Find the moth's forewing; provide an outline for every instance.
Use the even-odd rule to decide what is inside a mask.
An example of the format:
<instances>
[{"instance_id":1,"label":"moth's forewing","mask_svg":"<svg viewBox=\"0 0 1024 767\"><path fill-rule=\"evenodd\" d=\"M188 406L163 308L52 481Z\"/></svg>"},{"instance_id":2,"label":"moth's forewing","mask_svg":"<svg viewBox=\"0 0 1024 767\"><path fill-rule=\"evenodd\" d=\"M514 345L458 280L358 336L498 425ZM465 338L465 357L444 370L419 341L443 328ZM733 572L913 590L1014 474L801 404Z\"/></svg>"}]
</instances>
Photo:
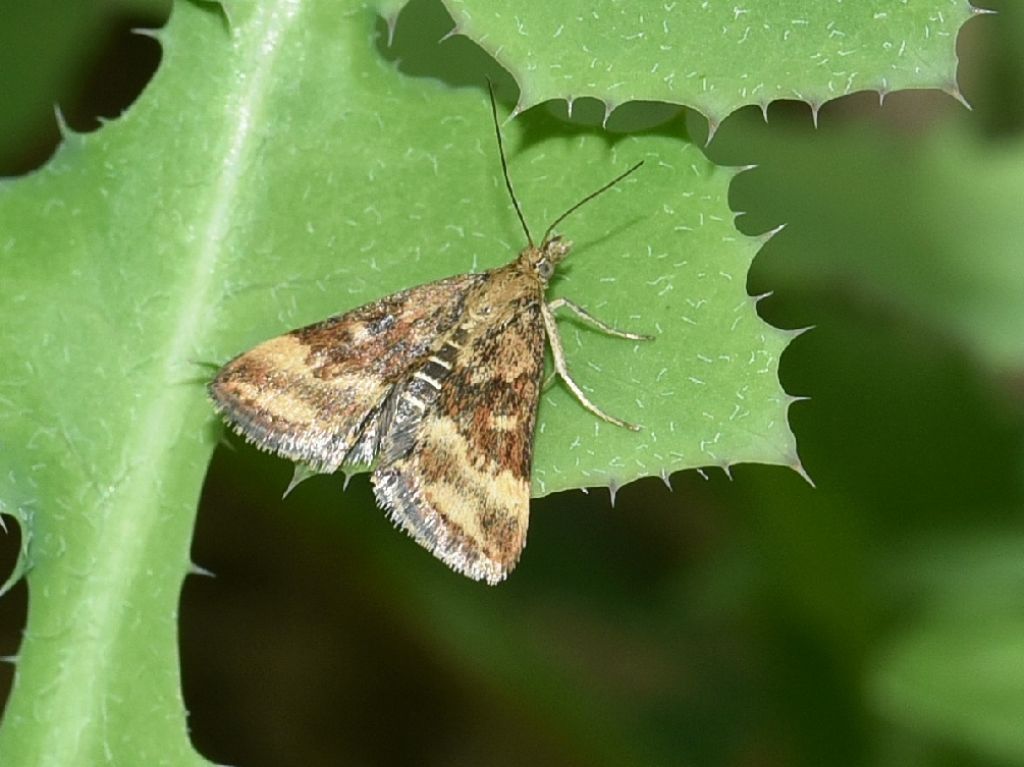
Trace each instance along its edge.
<instances>
[{"instance_id":1,"label":"moth's forewing","mask_svg":"<svg viewBox=\"0 0 1024 767\"><path fill-rule=\"evenodd\" d=\"M226 364L209 385L210 394L218 410L235 430L258 447L327 473L350 461L350 453L365 433L381 431L379 422L388 394L461 318L467 297L483 280L485 275L461 275L409 289L262 343ZM367 439L359 445L366 453Z\"/></svg>"}]
</instances>

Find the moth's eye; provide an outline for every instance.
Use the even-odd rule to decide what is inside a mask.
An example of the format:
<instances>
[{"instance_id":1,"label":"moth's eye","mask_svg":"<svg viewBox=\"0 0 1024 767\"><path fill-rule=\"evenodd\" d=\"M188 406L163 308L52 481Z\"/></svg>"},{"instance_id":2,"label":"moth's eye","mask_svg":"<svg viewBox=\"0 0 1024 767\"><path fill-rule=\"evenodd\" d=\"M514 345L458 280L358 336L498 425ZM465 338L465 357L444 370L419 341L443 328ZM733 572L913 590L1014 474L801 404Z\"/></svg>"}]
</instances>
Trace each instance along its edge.
<instances>
[{"instance_id":1,"label":"moth's eye","mask_svg":"<svg viewBox=\"0 0 1024 767\"><path fill-rule=\"evenodd\" d=\"M555 270L553 266L548 260L542 260L537 265L537 270L539 275L546 280L550 278Z\"/></svg>"}]
</instances>

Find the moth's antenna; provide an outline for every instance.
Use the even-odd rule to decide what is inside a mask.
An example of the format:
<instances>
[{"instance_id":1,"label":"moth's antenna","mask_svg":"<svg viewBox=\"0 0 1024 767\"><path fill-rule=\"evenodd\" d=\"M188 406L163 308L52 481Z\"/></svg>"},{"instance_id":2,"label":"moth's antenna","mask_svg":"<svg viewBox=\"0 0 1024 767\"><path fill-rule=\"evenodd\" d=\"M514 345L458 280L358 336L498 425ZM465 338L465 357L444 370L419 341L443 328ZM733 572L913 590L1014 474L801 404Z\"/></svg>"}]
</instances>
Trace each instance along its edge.
<instances>
[{"instance_id":1,"label":"moth's antenna","mask_svg":"<svg viewBox=\"0 0 1024 767\"><path fill-rule=\"evenodd\" d=\"M487 80L494 124L505 183L510 196L529 243L530 247L535 247L534 242L513 189L509 175L504 150L502 137L497 117L495 100L492 81L488 77Z\"/></svg>"},{"instance_id":2,"label":"moth's antenna","mask_svg":"<svg viewBox=\"0 0 1024 767\"><path fill-rule=\"evenodd\" d=\"M597 190L588 195L571 207L561 215L549 226L544 235L542 242L547 242L550 235L557 225L582 206L609 189L616 184L631 174L644 164L644 161L640 161L629 169L612 180Z\"/></svg>"}]
</instances>

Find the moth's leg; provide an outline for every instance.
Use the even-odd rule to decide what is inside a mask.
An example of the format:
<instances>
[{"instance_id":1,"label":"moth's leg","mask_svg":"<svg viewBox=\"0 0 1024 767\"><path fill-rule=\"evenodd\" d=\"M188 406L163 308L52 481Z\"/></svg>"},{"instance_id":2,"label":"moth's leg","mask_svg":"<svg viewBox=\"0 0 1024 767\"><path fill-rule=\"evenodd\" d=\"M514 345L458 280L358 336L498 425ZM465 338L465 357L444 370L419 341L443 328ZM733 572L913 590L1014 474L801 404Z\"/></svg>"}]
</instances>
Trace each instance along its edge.
<instances>
[{"instance_id":1,"label":"moth's leg","mask_svg":"<svg viewBox=\"0 0 1024 767\"><path fill-rule=\"evenodd\" d=\"M616 425L635 431L639 431L641 427L611 416L603 411L590 401L568 372L565 359L564 351L554 316L548 305L541 303L541 311L552 353L555 370L584 407L601 418Z\"/></svg>"},{"instance_id":2,"label":"moth's leg","mask_svg":"<svg viewBox=\"0 0 1024 767\"><path fill-rule=\"evenodd\" d=\"M563 298L557 298L547 304L548 308L553 312L562 307L568 308L578 316L591 324L606 334L617 337L634 340L652 340L653 336L628 332L616 329L596 318L581 307L570 300Z\"/></svg>"},{"instance_id":3,"label":"moth's leg","mask_svg":"<svg viewBox=\"0 0 1024 767\"><path fill-rule=\"evenodd\" d=\"M541 391L545 392L551 387L554 382L557 375L557 371L552 371L545 379L543 382Z\"/></svg>"}]
</instances>

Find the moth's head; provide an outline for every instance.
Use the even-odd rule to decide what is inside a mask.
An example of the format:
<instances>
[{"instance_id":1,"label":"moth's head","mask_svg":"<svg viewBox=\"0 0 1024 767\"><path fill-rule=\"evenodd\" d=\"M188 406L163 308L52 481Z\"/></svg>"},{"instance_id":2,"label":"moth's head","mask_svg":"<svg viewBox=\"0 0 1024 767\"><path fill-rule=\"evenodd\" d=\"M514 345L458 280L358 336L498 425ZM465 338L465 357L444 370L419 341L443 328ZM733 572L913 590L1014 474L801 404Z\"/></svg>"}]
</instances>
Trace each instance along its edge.
<instances>
[{"instance_id":1,"label":"moth's head","mask_svg":"<svg viewBox=\"0 0 1024 767\"><path fill-rule=\"evenodd\" d=\"M542 282L547 283L553 275L557 266L569 252L572 246L571 242L562 239L561 235L555 235L543 241L539 247L533 246L528 247L521 253L520 258L524 264L535 272Z\"/></svg>"}]
</instances>

